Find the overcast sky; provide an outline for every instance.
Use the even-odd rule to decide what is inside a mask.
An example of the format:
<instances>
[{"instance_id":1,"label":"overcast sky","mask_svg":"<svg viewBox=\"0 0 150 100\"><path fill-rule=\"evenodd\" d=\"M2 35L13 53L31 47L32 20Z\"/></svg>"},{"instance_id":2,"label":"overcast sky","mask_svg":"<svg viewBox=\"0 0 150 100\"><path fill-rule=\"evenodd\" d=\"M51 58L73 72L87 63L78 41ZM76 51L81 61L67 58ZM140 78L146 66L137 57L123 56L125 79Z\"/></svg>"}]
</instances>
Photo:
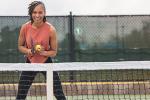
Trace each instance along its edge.
<instances>
[{"instance_id":1,"label":"overcast sky","mask_svg":"<svg viewBox=\"0 0 150 100\"><path fill-rule=\"evenodd\" d=\"M39 0L44 2L46 6L47 14L48 15L68 15L70 11L72 11L74 15L115 15L126 14L124 15L131 14L150 14L150 0ZM27 11L28 5L32 0L1 0L0 7L0 16L23 16L21 15L25 16L27 15Z\"/></svg>"}]
</instances>

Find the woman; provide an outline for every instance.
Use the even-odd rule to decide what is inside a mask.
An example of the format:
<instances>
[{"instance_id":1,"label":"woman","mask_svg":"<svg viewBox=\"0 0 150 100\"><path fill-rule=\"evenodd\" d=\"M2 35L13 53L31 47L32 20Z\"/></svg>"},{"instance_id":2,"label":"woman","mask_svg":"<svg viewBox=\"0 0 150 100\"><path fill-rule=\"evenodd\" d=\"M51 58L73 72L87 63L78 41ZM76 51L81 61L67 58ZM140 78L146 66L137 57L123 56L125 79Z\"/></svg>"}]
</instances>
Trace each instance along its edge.
<instances>
[{"instance_id":1,"label":"woman","mask_svg":"<svg viewBox=\"0 0 150 100\"><path fill-rule=\"evenodd\" d=\"M46 12L46 10L44 5L43 2L39 1L34 1L29 5L28 9L28 13L30 17L30 21L22 25L20 32L20 34L18 40L18 47L19 51L26 55L26 62L29 63L52 63L51 57L55 57L57 52L57 46L56 31L54 27L49 23L46 20L46 16L45 18ZM29 89L37 73L40 73L38 72L24 71L21 73L16 100L25 100ZM54 94L57 100L66 100L66 99L62 90L61 83L57 72L54 72L53 78L54 80ZM46 72L41 72L45 77L46 79ZM55 81L56 80L58 81Z\"/></svg>"}]
</instances>

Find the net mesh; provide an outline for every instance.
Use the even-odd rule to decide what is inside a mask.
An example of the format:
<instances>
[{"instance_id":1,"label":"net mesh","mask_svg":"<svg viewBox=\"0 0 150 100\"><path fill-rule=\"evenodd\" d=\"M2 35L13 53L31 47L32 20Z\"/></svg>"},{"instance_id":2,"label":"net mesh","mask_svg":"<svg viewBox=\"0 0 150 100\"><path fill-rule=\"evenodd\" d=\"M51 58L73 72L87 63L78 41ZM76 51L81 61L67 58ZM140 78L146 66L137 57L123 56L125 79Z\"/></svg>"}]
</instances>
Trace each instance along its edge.
<instances>
[{"instance_id":1,"label":"net mesh","mask_svg":"<svg viewBox=\"0 0 150 100\"><path fill-rule=\"evenodd\" d=\"M40 64L21 64L17 63L19 64L12 63L14 64L8 63L1 63L0 66L0 100L47 100L47 96L46 81L46 67L44 65ZM32 83L32 85L28 84L31 83ZM22 74L25 73L27 74ZM25 93L26 92L28 93Z\"/></svg>"},{"instance_id":2,"label":"net mesh","mask_svg":"<svg viewBox=\"0 0 150 100\"><path fill-rule=\"evenodd\" d=\"M37 65L31 64L0 64L0 100L16 100L15 98L18 92L18 85L22 71L32 72L32 73L36 72L37 74L28 92L26 100L82 100L149 100L150 98L150 62L148 61L127 61L125 62L86 62L64 63L42 64L35 64ZM53 90L53 95L49 98L46 96L51 95L47 91L49 87L48 88L49 85L54 87ZM46 74L46 78L43 73L53 73L53 77ZM54 81L49 81L48 78L54 79L52 80ZM52 69L49 72L48 69ZM32 76L28 74L30 78ZM24 80L24 82L26 81L28 80Z\"/></svg>"},{"instance_id":3,"label":"net mesh","mask_svg":"<svg viewBox=\"0 0 150 100\"><path fill-rule=\"evenodd\" d=\"M58 64L54 64L53 69L53 70L58 71L59 71L59 75L62 82L63 90L67 99L68 100L149 100L150 98L150 88L149 90L150 84L150 72L149 68L150 62L146 61L128 61L124 62L97 62L79 63L70 63Z\"/></svg>"},{"instance_id":4,"label":"net mesh","mask_svg":"<svg viewBox=\"0 0 150 100\"><path fill-rule=\"evenodd\" d=\"M0 71L0 100L17 100L15 99L17 94L18 94L18 84L20 79L19 75L20 76L22 72L18 70L19 71ZM40 74L37 74L37 76L36 76L34 81L33 82L33 83L28 91L27 98L27 100L29 99L30 100L46 100L46 83L44 77L43 79L43 75L42 74L41 76L39 71L38 73ZM27 81L31 81L29 80L22 80L22 82L26 83ZM26 87L28 87L27 84L22 84ZM33 77L29 75L27 76L24 77ZM25 94L21 94L21 96L27 95ZM33 72L33 73L36 72L38 71L34 71ZM26 90L28 89L24 88L22 88ZM30 72L32 72L31 70Z\"/></svg>"}]
</instances>

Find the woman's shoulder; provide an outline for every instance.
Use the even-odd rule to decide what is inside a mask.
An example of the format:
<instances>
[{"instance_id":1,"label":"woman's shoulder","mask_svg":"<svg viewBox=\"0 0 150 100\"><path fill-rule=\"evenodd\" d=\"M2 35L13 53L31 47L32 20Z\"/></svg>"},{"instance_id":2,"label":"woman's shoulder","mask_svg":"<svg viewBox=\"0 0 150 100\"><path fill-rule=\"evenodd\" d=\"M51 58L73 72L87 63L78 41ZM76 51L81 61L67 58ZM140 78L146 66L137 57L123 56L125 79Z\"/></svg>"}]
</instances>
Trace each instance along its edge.
<instances>
[{"instance_id":1,"label":"woman's shoulder","mask_svg":"<svg viewBox=\"0 0 150 100\"><path fill-rule=\"evenodd\" d=\"M49 33L51 33L51 35L56 33L56 29L55 28L51 23L47 22L45 22L48 27Z\"/></svg>"},{"instance_id":2,"label":"woman's shoulder","mask_svg":"<svg viewBox=\"0 0 150 100\"><path fill-rule=\"evenodd\" d=\"M47 22L45 22L45 23L50 30L55 30L55 28L51 23Z\"/></svg>"},{"instance_id":3,"label":"woman's shoulder","mask_svg":"<svg viewBox=\"0 0 150 100\"><path fill-rule=\"evenodd\" d=\"M27 22L23 24L22 23L22 28L26 28L32 23L29 21Z\"/></svg>"}]
</instances>

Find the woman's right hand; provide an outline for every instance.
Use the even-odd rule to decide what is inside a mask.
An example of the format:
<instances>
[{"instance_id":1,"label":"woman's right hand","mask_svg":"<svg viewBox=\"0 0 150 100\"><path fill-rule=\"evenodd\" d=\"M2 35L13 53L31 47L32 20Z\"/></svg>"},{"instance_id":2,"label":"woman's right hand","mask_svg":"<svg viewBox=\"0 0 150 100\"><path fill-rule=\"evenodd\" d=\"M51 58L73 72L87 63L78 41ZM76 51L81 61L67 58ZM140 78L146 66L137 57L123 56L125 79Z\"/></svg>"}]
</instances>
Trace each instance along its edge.
<instances>
[{"instance_id":1,"label":"woman's right hand","mask_svg":"<svg viewBox=\"0 0 150 100\"><path fill-rule=\"evenodd\" d=\"M27 56L32 56L33 55L32 50L33 49L27 49Z\"/></svg>"}]
</instances>

